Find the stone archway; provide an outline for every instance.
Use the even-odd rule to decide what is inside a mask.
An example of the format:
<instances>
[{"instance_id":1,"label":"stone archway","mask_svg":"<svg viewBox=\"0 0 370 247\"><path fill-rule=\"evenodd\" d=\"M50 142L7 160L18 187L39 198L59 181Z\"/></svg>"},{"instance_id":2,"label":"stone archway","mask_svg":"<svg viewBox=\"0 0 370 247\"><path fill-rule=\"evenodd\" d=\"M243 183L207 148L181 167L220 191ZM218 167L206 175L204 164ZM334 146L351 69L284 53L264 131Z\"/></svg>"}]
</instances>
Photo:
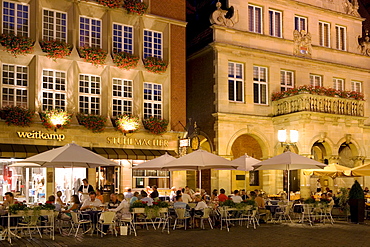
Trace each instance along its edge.
<instances>
[{"instance_id":1,"label":"stone archway","mask_svg":"<svg viewBox=\"0 0 370 247\"><path fill-rule=\"evenodd\" d=\"M235 159L245 154L257 159L261 159L263 156L262 148L259 143L257 139L252 136L247 134L243 134L236 139L233 143L231 149L231 154L234 160ZM232 171L232 189L242 189L251 190L259 188L262 183L262 177L259 171L250 172L238 171Z\"/></svg>"}]
</instances>

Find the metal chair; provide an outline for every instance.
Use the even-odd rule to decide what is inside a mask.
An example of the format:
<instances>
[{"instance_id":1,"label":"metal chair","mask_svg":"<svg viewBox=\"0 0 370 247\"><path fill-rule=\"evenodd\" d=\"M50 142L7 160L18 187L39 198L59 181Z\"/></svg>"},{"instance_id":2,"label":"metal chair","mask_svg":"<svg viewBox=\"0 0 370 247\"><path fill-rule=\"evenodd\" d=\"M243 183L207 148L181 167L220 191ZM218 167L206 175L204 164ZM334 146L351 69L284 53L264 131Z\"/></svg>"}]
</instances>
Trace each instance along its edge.
<instances>
[{"instance_id":1,"label":"metal chair","mask_svg":"<svg viewBox=\"0 0 370 247\"><path fill-rule=\"evenodd\" d=\"M23 228L27 228L29 232L30 237L32 240L31 229L36 229L42 239L42 235L41 233L38 225L39 221L39 215L33 215L29 216L23 216L24 222L19 222L17 226L18 228L18 226ZM16 227L16 231L18 230Z\"/></svg>"},{"instance_id":2,"label":"metal chair","mask_svg":"<svg viewBox=\"0 0 370 247\"><path fill-rule=\"evenodd\" d=\"M90 226L89 229L82 233L84 234L88 232L89 231L91 231L91 235L93 234L92 227L92 223L91 219L81 219L80 221L80 214L79 214L75 212L71 212L72 226L70 231L68 235L70 235L73 230L76 226L77 224L76 234L75 232L75 237L76 237L78 232L81 225L86 225L88 224Z\"/></svg>"},{"instance_id":3,"label":"metal chair","mask_svg":"<svg viewBox=\"0 0 370 247\"><path fill-rule=\"evenodd\" d=\"M194 224L194 220L196 219L200 219L201 223L201 228L204 229L205 229L204 222L204 220L208 220L209 224L211 228L212 229L213 229L212 222L210 215L210 214L212 211L212 209L210 208L205 208L203 211L203 215L194 215L193 220L193 226Z\"/></svg>"},{"instance_id":4,"label":"metal chair","mask_svg":"<svg viewBox=\"0 0 370 247\"><path fill-rule=\"evenodd\" d=\"M175 230L177 225L178 221L183 221L185 230L186 230L187 222L187 220L191 218L190 216L185 216L186 212L186 209L184 208L175 208L175 211L177 216L175 220L173 230Z\"/></svg>"},{"instance_id":5,"label":"metal chair","mask_svg":"<svg viewBox=\"0 0 370 247\"><path fill-rule=\"evenodd\" d=\"M293 224L291 217L290 216L290 212L292 207L293 206L289 204L287 205L280 206L281 211L279 211L275 212L275 219L278 218L278 219L273 222L276 223L277 221L281 222L284 217L285 222L286 221L289 219Z\"/></svg>"},{"instance_id":6,"label":"metal chair","mask_svg":"<svg viewBox=\"0 0 370 247\"><path fill-rule=\"evenodd\" d=\"M104 232L103 229L104 226L112 227L113 230L116 236L117 236L116 224L115 219L116 212L106 211L107 212L102 212L97 223L97 231L101 233L101 237L104 237L102 236L108 234Z\"/></svg>"},{"instance_id":7,"label":"metal chair","mask_svg":"<svg viewBox=\"0 0 370 247\"><path fill-rule=\"evenodd\" d=\"M133 217L131 216L129 217L122 217L120 220L119 218L119 223L120 227L123 223L123 225L128 225L128 226L130 230L130 236L132 231L134 232L135 236L137 236L136 229L134 224Z\"/></svg>"}]
</instances>

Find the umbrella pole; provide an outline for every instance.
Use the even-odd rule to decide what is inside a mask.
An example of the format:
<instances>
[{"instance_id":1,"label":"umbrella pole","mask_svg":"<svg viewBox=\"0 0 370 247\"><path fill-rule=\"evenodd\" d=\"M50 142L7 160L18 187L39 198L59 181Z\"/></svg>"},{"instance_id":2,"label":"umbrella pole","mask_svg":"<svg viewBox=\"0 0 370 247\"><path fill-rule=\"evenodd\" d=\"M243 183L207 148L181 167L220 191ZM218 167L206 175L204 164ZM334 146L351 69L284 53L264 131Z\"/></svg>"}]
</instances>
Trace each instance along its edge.
<instances>
[{"instance_id":1,"label":"umbrella pole","mask_svg":"<svg viewBox=\"0 0 370 247\"><path fill-rule=\"evenodd\" d=\"M287 179L287 194L288 204L290 200L290 174L289 167L288 165L287 174L288 172Z\"/></svg>"},{"instance_id":2,"label":"umbrella pole","mask_svg":"<svg viewBox=\"0 0 370 247\"><path fill-rule=\"evenodd\" d=\"M199 189L201 189L201 169L199 169Z\"/></svg>"}]
</instances>

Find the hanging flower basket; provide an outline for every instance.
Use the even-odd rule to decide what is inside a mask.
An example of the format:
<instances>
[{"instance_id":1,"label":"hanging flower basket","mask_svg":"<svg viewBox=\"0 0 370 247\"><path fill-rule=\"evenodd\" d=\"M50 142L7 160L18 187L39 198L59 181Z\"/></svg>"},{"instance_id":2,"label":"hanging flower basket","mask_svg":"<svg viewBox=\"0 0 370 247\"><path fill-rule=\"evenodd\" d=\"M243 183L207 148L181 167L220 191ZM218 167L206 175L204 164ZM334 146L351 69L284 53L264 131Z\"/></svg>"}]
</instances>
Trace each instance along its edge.
<instances>
[{"instance_id":1,"label":"hanging flower basket","mask_svg":"<svg viewBox=\"0 0 370 247\"><path fill-rule=\"evenodd\" d=\"M116 126L117 130L118 130L125 134L128 133L132 133L138 130L140 126L139 118L127 115L119 115L121 116L117 116L117 118L115 121Z\"/></svg>"},{"instance_id":2,"label":"hanging flower basket","mask_svg":"<svg viewBox=\"0 0 370 247\"><path fill-rule=\"evenodd\" d=\"M43 52L47 53L46 57L53 59L54 61L58 58L63 58L70 55L72 50L72 45L69 44L63 41L53 40L49 40L51 41L40 41L40 45L42 49Z\"/></svg>"},{"instance_id":3,"label":"hanging flower basket","mask_svg":"<svg viewBox=\"0 0 370 247\"><path fill-rule=\"evenodd\" d=\"M79 51L80 57L84 59L87 62L89 62L96 66L103 65L105 64L105 62L107 55L107 51L103 50L99 48L89 47L90 46L85 46L83 47L79 47Z\"/></svg>"},{"instance_id":4,"label":"hanging flower basket","mask_svg":"<svg viewBox=\"0 0 370 247\"><path fill-rule=\"evenodd\" d=\"M163 73L166 71L167 67L168 66L166 62L165 62L161 59L157 57L148 57L143 60L144 64L144 66L149 72L158 73Z\"/></svg>"},{"instance_id":5,"label":"hanging flower basket","mask_svg":"<svg viewBox=\"0 0 370 247\"><path fill-rule=\"evenodd\" d=\"M132 13L140 15L143 15L146 11L148 7L146 4L138 0L125 0L123 1L123 5L122 7L126 9L129 12L127 13Z\"/></svg>"},{"instance_id":6,"label":"hanging flower basket","mask_svg":"<svg viewBox=\"0 0 370 247\"><path fill-rule=\"evenodd\" d=\"M82 125L93 132L94 133L98 133L104 131L106 124L106 118L102 116L98 115L88 115L78 114L77 117L80 125Z\"/></svg>"},{"instance_id":7,"label":"hanging flower basket","mask_svg":"<svg viewBox=\"0 0 370 247\"><path fill-rule=\"evenodd\" d=\"M51 129L62 129L70 124L71 120L73 114L72 114L60 109L52 109L54 110L49 110L45 112L40 112L40 116L42 123L46 128Z\"/></svg>"},{"instance_id":8,"label":"hanging flower basket","mask_svg":"<svg viewBox=\"0 0 370 247\"><path fill-rule=\"evenodd\" d=\"M17 106L6 106L1 109L1 118L6 120L4 121L9 125L21 126L22 127L29 126L32 122L32 118L34 114L34 111L21 107Z\"/></svg>"},{"instance_id":9,"label":"hanging flower basket","mask_svg":"<svg viewBox=\"0 0 370 247\"><path fill-rule=\"evenodd\" d=\"M139 59L139 57L137 57L129 53L125 52L118 52L113 55L113 61L118 68L122 69L129 70L136 67L138 63Z\"/></svg>"},{"instance_id":10,"label":"hanging flower basket","mask_svg":"<svg viewBox=\"0 0 370 247\"><path fill-rule=\"evenodd\" d=\"M21 36L16 36L13 34L2 34L0 37L0 41L1 45L5 47L7 51L16 57L19 55L25 55L31 53L32 53L33 49L34 41L31 39L27 37Z\"/></svg>"},{"instance_id":11,"label":"hanging flower basket","mask_svg":"<svg viewBox=\"0 0 370 247\"><path fill-rule=\"evenodd\" d=\"M168 124L168 120L162 119L157 118L152 116L152 117L143 120L143 125L145 129L149 130L150 133L159 135L165 132L166 132Z\"/></svg>"}]
</instances>

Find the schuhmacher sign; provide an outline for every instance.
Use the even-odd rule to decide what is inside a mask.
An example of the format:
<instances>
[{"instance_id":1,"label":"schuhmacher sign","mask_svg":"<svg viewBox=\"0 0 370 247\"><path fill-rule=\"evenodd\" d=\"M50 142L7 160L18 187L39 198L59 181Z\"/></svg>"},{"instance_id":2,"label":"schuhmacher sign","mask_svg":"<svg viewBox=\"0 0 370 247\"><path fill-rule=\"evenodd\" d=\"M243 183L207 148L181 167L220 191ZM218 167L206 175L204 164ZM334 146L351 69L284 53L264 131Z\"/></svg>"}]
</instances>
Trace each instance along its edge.
<instances>
[{"instance_id":1,"label":"schuhmacher sign","mask_svg":"<svg viewBox=\"0 0 370 247\"><path fill-rule=\"evenodd\" d=\"M108 144L123 146L129 145L134 146L140 146L163 147L168 147L169 143L169 141L164 139L150 139L144 138L140 139L136 138L118 137L107 137L106 139ZM61 141L65 140L66 136L64 134L52 133L47 133L40 131L36 131L32 131L16 132L19 138L29 139L46 140L54 140Z\"/></svg>"}]
</instances>

